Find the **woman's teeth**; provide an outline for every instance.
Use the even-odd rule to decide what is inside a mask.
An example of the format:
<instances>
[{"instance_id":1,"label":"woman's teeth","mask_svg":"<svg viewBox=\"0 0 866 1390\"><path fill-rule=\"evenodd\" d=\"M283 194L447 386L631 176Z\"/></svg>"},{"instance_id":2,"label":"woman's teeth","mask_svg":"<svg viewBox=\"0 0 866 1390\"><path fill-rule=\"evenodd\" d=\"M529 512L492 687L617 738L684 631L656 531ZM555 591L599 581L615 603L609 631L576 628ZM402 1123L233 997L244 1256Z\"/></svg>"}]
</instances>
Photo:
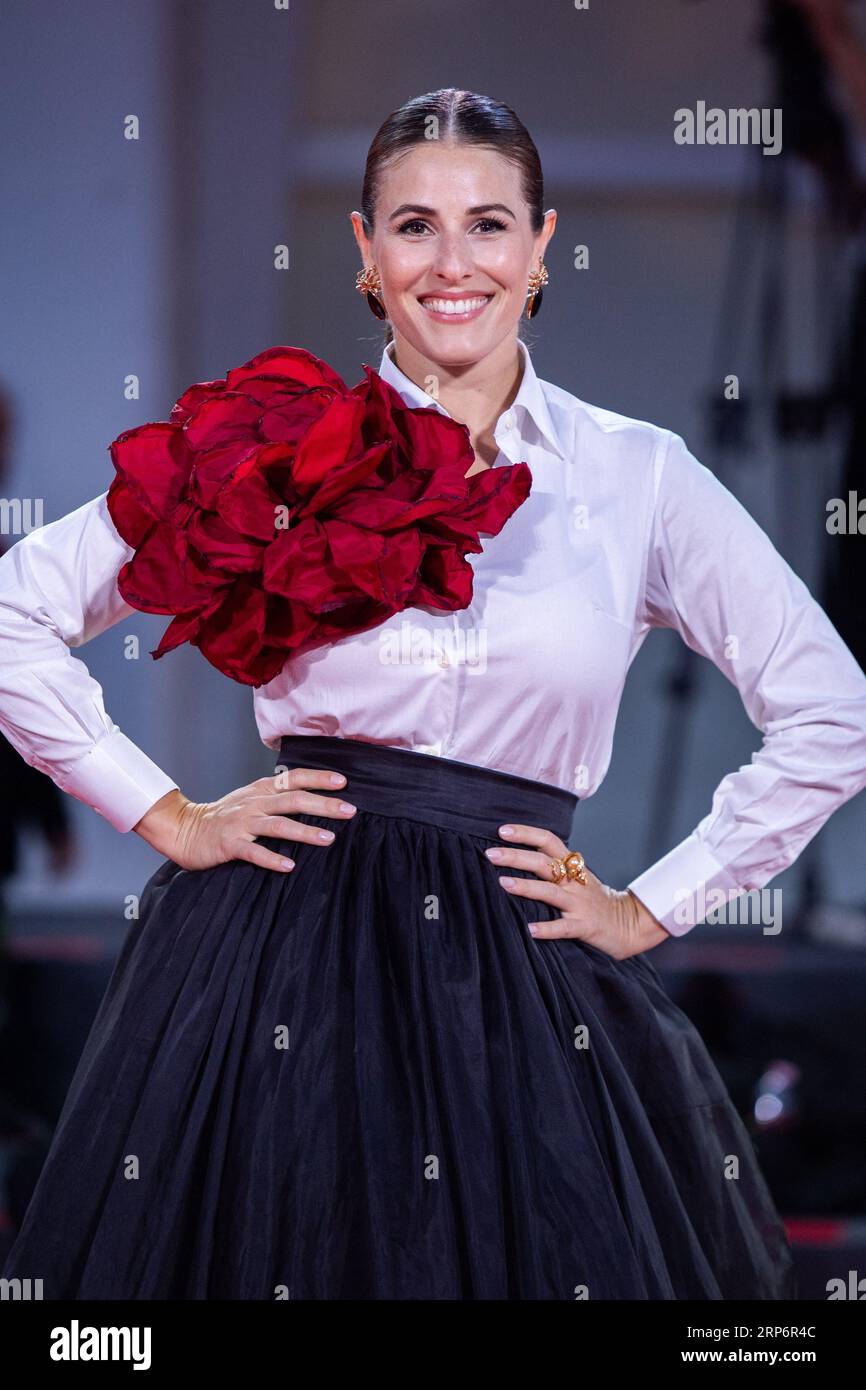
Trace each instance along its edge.
<instances>
[{"instance_id":1,"label":"woman's teeth","mask_svg":"<svg viewBox=\"0 0 866 1390\"><path fill-rule=\"evenodd\" d=\"M461 315L476 311L487 303L491 296L480 296L475 298L458 300L429 298L422 301L423 307L431 312L452 315Z\"/></svg>"}]
</instances>

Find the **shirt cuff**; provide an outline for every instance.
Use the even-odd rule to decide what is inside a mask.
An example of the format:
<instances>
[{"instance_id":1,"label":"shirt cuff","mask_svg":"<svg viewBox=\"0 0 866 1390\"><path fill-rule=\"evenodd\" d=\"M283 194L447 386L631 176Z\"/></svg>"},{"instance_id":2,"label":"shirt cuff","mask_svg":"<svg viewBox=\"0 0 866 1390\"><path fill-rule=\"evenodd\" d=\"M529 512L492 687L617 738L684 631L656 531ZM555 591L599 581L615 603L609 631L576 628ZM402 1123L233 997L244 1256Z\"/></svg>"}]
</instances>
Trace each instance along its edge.
<instances>
[{"instance_id":1,"label":"shirt cuff","mask_svg":"<svg viewBox=\"0 0 866 1390\"><path fill-rule=\"evenodd\" d=\"M746 891L738 885L730 873L716 859L694 832L690 836L627 885L672 936L683 936L719 906L718 892L714 899L709 896L715 890L722 890L731 900Z\"/></svg>"},{"instance_id":2,"label":"shirt cuff","mask_svg":"<svg viewBox=\"0 0 866 1390\"><path fill-rule=\"evenodd\" d=\"M61 789L92 807L122 833L131 830L150 808L169 791L179 786L116 726L69 768L60 770L55 766L47 772Z\"/></svg>"}]
</instances>

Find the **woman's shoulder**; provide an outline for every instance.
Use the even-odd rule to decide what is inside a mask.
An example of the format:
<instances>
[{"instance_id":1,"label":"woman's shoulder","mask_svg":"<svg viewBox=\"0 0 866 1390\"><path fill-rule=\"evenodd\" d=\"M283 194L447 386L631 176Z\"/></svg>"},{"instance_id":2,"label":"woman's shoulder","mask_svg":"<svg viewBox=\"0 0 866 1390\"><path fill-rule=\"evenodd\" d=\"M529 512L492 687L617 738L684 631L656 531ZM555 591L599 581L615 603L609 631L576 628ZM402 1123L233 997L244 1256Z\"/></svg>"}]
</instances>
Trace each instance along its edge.
<instances>
[{"instance_id":1,"label":"woman's shoulder","mask_svg":"<svg viewBox=\"0 0 866 1390\"><path fill-rule=\"evenodd\" d=\"M665 426L586 401L554 383L540 379L539 384L561 437L571 441L574 447L584 452L589 448L608 460L620 459L624 462L636 459L647 461L663 458L676 434Z\"/></svg>"}]
</instances>

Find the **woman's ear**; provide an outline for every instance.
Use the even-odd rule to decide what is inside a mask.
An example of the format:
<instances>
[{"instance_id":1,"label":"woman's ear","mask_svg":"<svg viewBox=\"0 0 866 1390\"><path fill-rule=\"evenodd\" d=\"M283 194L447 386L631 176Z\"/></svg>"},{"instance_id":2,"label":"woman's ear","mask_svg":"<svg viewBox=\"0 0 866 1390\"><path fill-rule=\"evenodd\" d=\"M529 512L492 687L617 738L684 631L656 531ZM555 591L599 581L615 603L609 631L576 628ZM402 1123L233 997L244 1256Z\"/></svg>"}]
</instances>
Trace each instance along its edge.
<instances>
[{"instance_id":1,"label":"woman's ear","mask_svg":"<svg viewBox=\"0 0 866 1390\"><path fill-rule=\"evenodd\" d=\"M543 226L536 240L536 254L543 259L548 244L555 231L557 217L557 213L555 209L550 209L545 213Z\"/></svg>"},{"instance_id":2,"label":"woman's ear","mask_svg":"<svg viewBox=\"0 0 866 1390\"><path fill-rule=\"evenodd\" d=\"M354 210L350 215L354 236L360 252L362 260L365 265L373 263L369 240L365 232L362 215Z\"/></svg>"}]
</instances>

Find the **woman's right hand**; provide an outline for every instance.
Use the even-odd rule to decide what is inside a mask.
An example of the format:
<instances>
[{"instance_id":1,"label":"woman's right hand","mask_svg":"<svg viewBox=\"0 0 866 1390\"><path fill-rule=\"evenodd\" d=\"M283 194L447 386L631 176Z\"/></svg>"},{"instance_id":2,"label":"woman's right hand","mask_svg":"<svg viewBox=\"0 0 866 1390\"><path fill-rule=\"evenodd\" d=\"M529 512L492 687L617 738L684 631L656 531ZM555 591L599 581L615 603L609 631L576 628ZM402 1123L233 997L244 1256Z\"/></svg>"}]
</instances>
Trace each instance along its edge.
<instances>
[{"instance_id":1,"label":"woman's right hand","mask_svg":"<svg viewBox=\"0 0 866 1390\"><path fill-rule=\"evenodd\" d=\"M291 819L291 811L348 820L353 816L357 808L333 795L316 794L313 788L334 788L345 785L345 776L328 770L300 768L265 777L232 791L213 803L194 803L175 788L153 805L133 828L154 848L183 869L205 869L237 858L284 873L294 867L294 860L255 842L257 836L309 843L323 848L334 839L334 832Z\"/></svg>"}]
</instances>

